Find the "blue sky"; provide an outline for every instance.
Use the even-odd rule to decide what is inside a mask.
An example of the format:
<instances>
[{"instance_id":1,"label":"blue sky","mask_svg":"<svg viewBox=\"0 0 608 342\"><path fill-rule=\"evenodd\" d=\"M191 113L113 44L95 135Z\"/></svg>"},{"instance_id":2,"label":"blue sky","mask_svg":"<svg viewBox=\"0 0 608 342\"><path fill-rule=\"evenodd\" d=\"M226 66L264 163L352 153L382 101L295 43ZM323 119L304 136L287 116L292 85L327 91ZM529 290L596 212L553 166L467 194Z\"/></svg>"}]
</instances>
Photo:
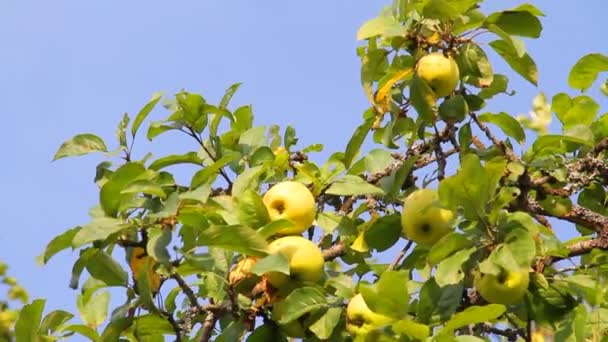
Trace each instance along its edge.
<instances>
[{"instance_id":1,"label":"blue sky","mask_svg":"<svg viewBox=\"0 0 608 342\"><path fill-rule=\"evenodd\" d=\"M134 114L157 91L175 92L183 88L202 93L211 101L217 101L226 87L235 82L244 82L232 105L253 104L257 123L291 125L297 128L301 147L313 143L324 143L327 153L342 150L368 105L359 84L359 61L355 53L357 28L367 19L374 17L388 1L310 1L304 2L254 1L182 1L178 2L144 1L20 1L0 1L0 36L3 46L0 56L0 93L4 99L0 115L3 125L0 141L3 166L0 170L2 232L0 236L0 259L10 265L10 271L30 292L33 298L48 297L47 308L75 310L75 292L68 288L70 270L76 255L69 252L60 253L44 268L37 266L34 258L56 234L88 221L88 209L97 203L98 191L92 181L100 154L50 163L54 153L64 140L78 133L91 132L101 136L113 147L117 122L125 111ZM566 80L569 70L579 57L592 52L606 53L605 16L608 6L604 0L591 0L575 3L544 0L535 3L548 15L543 20L544 29L541 41L527 41L527 47L539 66L540 78L538 89L509 72L506 65L490 54L496 72L512 74L510 86L518 95L497 97L488 109L516 114L528 113L533 98L540 89L550 96L561 91L569 91ZM194 147L186 140L160 137L152 146L139 139L139 153L151 146L159 157L163 151L182 152ZM492 1L484 9L508 8L521 3L513 1ZM596 96L605 111L607 98Z\"/></svg>"}]
</instances>

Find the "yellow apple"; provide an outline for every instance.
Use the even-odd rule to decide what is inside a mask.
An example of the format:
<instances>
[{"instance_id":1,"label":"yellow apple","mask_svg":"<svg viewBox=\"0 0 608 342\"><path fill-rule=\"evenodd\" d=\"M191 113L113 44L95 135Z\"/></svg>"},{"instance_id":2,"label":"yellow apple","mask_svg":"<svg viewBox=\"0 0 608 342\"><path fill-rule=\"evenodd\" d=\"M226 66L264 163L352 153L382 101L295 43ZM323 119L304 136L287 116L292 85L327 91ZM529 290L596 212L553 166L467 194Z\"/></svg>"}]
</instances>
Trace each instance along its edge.
<instances>
[{"instance_id":1,"label":"yellow apple","mask_svg":"<svg viewBox=\"0 0 608 342\"><path fill-rule=\"evenodd\" d=\"M356 294L349 302L346 310L347 322L346 330L353 336L367 336L371 334L376 334L375 330L380 328L393 322L394 320L390 317L380 314L374 312L368 307L361 294Z\"/></svg>"},{"instance_id":2,"label":"yellow apple","mask_svg":"<svg viewBox=\"0 0 608 342\"><path fill-rule=\"evenodd\" d=\"M278 231L278 235L293 235L300 234L311 226L316 216L316 206L314 197L308 188L301 183L290 181L286 181L273 185L263 197L263 202L268 210L269 216L272 221L286 219L292 222L292 226Z\"/></svg>"},{"instance_id":3,"label":"yellow apple","mask_svg":"<svg viewBox=\"0 0 608 342\"><path fill-rule=\"evenodd\" d=\"M419 78L426 82L434 92L437 97L444 97L450 95L455 89L460 77L459 72L458 65L452 57L446 57L442 52L435 52L424 56L418 62L416 68L416 72Z\"/></svg>"},{"instance_id":4,"label":"yellow apple","mask_svg":"<svg viewBox=\"0 0 608 342\"><path fill-rule=\"evenodd\" d=\"M529 273L527 269L520 269L522 270L511 272L504 270L498 276L490 274L476 273L474 280L475 287L481 296L487 301L491 303L508 305L512 304L516 304L522 300L527 291L529 283Z\"/></svg>"},{"instance_id":5,"label":"yellow apple","mask_svg":"<svg viewBox=\"0 0 608 342\"><path fill-rule=\"evenodd\" d=\"M453 228L454 213L450 210L441 207L438 194L435 190L427 189L420 189L415 191L406 198L404 202L404 208L401 219L402 229L402 233L406 238L423 246L431 246L436 243L439 239L451 231Z\"/></svg>"},{"instance_id":6,"label":"yellow apple","mask_svg":"<svg viewBox=\"0 0 608 342\"><path fill-rule=\"evenodd\" d=\"M289 262L290 275L288 276L279 272L270 272L266 274L268 281L276 288L280 288L287 284L291 278L301 281L316 282L322 278L324 270L324 259L321 251L318 246L306 238L299 236L285 236L273 241L269 245L268 250L270 254L280 253L284 255Z\"/></svg>"},{"instance_id":7,"label":"yellow apple","mask_svg":"<svg viewBox=\"0 0 608 342\"><path fill-rule=\"evenodd\" d=\"M153 293L158 292L161 282L160 275L155 272L154 269L155 263L153 259L148 256L144 248L140 247L134 247L131 252L129 264L132 271L135 279L137 278L141 270L144 265L148 264L147 276L151 289Z\"/></svg>"}]
</instances>

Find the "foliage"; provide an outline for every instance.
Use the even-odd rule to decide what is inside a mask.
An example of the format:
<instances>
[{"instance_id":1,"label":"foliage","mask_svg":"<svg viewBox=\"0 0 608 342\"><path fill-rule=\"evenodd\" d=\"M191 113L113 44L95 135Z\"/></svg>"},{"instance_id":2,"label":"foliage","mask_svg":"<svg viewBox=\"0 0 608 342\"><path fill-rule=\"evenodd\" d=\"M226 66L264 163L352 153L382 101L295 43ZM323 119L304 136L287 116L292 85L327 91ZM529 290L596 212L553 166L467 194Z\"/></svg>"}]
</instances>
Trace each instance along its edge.
<instances>
[{"instance_id":1,"label":"foliage","mask_svg":"<svg viewBox=\"0 0 608 342\"><path fill-rule=\"evenodd\" d=\"M63 249L77 250L70 285L81 290L76 299L80 324L66 311L53 311L44 315L44 299L24 306L14 329L18 340L54 339L79 335L94 341L161 340L166 335L181 341L281 341L292 335L306 340L471 341L500 337L510 340L529 340L542 334L555 335L555 341L599 339L607 334L606 257L608 234L606 203L608 127L606 114L598 117L600 106L589 94L558 93L549 100L542 93L535 98L531 118L515 118L513 114L483 112L487 102L513 95L508 78L515 76L537 85L538 70L522 39L540 38L544 13L530 3L491 14L479 10L480 0L397 0L379 16L364 23L359 30L362 86L371 104L345 148L319 164L313 154L325 148L320 143L302 147L293 127L256 126L251 105L232 108L229 103L241 84L231 85L217 105L196 93L181 91L170 97L155 96L132 118L126 114L119 123L116 142L108 144L92 133L80 134L62 144L54 159L101 151L107 158L97 166L94 182L99 188L99 202L90 212L91 220L57 235L39 258L45 263ZM292 224L289 220L271 220L262 196L271 185L290 179L307 185L317 204L316 220L304 235L321 247L325 261L322 279L314 283L298 280L285 256L268 253L268 244L278 232ZM456 213L451 230L433 245L424 246L405 241L399 221L405 198L417 188L436 188L440 198L432 204ZM454 58L459 68L459 85L448 97L440 98L416 71L417 60L434 51ZM496 278L524 269L531 277L523 299L489 304L474 287L474 278L486 273ZM134 158L135 141L144 135L151 141L164 134L183 134L192 140L191 148L168 155ZM567 83L578 92L592 88L599 74L608 70L608 56L590 53L573 66ZM351 336L346 326L358 323L344 313L349 300L360 292L370 311L391 318L364 335ZM487 54L491 49L515 72L508 75L495 73ZM144 251L142 272L124 269L134 250ZM111 309L108 287L124 289L124 304ZM288 286L276 289L268 283L269 274L290 275ZM161 102L167 114L144 129L144 124ZM560 132L550 132L552 112L562 125ZM174 175L177 170L194 170L184 183ZM360 153L368 137L377 145L370 152ZM556 231L558 227L577 237L567 240ZM478 41L480 33L489 33L492 41Z\"/></svg>"}]
</instances>

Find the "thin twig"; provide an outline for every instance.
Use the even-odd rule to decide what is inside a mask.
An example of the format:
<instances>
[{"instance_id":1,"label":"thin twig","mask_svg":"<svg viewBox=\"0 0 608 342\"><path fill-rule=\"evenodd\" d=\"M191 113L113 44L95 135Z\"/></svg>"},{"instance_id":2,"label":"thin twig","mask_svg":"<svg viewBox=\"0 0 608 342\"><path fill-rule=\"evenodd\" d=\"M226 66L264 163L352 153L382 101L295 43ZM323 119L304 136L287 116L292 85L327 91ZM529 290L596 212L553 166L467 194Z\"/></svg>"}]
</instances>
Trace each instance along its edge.
<instances>
[{"instance_id":1,"label":"thin twig","mask_svg":"<svg viewBox=\"0 0 608 342\"><path fill-rule=\"evenodd\" d=\"M413 244L413 241L409 240L405 246L400 252L390 265L389 264L388 270L395 270L397 266L401 261L402 259Z\"/></svg>"}]
</instances>

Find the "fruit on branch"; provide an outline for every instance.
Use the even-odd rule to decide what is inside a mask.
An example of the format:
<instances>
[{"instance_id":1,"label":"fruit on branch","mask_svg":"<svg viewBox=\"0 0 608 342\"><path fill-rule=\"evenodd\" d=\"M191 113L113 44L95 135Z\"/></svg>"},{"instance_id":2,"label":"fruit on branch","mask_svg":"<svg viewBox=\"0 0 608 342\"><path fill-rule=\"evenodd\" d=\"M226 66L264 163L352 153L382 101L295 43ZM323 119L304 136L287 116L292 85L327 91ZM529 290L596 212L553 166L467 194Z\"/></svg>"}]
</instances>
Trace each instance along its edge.
<instances>
[{"instance_id":1,"label":"fruit on branch","mask_svg":"<svg viewBox=\"0 0 608 342\"><path fill-rule=\"evenodd\" d=\"M318 246L306 238L299 236L286 236L273 241L269 245L268 250L270 254L281 253L287 258L289 264L290 276L279 272L270 272L266 274L268 281L276 288L280 288L287 284L291 278L299 281L316 282L320 280L323 275L324 269L324 259L321 251Z\"/></svg>"},{"instance_id":2,"label":"fruit on branch","mask_svg":"<svg viewBox=\"0 0 608 342\"><path fill-rule=\"evenodd\" d=\"M454 213L450 210L443 208L439 202L439 197L436 190L428 189L419 189L410 194L405 200L401 220L403 235L408 239L420 245L427 246L431 246L436 243L439 239L451 231L453 228Z\"/></svg>"},{"instance_id":3,"label":"fruit on branch","mask_svg":"<svg viewBox=\"0 0 608 342\"><path fill-rule=\"evenodd\" d=\"M306 337L307 328L303 323L303 317L294 320L284 324L278 323L283 317L286 307L285 309L284 301L279 301L273 304L272 316L271 317L274 322L278 324L280 328L288 337L302 338Z\"/></svg>"},{"instance_id":4,"label":"fruit on branch","mask_svg":"<svg viewBox=\"0 0 608 342\"><path fill-rule=\"evenodd\" d=\"M529 273L527 269L523 269L515 271L510 271L502 269L499 275L476 273L474 280L474 286L482 297L487 301L491 303L508 305L520 303L527 291L529 283Z\"/></svg>"},{"instance_id":5,"label":"fruit on branch","mask_svg":"<svg viewBox=\"0 0 608 342\"><path fill-rule=\"evenodd\" d=\"M137 279L143 267L147 264L147 276L148 282L153 293L158 292L161 283L161 279L159 274L154 271L155 261L148 256L144 248L140 247L134 247L131 252L129 263L131 270L132 270L134 279Z\"/></svg>"},{"instance_id":6,"label":"fruit on branch","mask_svg":"<svg viewBox=\"0 0 608 342\"><path fill-rule=\"evenodd\" d=\"M314 197L308 188L301 183L290 181L286 181L273 185L263 197L263 201L268 211L270 219L274 221L282 219L286 219L292 222L292 226L278 231L278 235L293 235L300 234L311 226L315 218L316 212L316 206Z\"/></svg>"},{"instance_id":7,"label":"fruit on branch","mask_svg":"<svg viewBox=\"0 0 608 342\"><path fill-rule=\"evenodd\" d=\"M373 312L367 305L362 295L357 293L349 302L346 309L347 323L346 328L349 333L355 336L367 336L374 333L375 330L391 323L393 319L387 316Z\"/></svg>"},{"instance_id":8,"label":"fruit on branch","mask_svg":"<svg viewBox=\"0 0 608 342\"><path fill-rule=\"evenodd\" d=\"M455 89L460 77L458 66L454 59L450 56L446 56L440 52L435 52L424 56L418 62L416 68L416 73L418 77L427 83L434 92L437 97L444 97L450 95Z\"/></svg>"},{"instance_id":9,"label":"fruit on branch","mask_svg":"<svg viewBox=\"0 0 608 342\"><path fill-rule=\"evenodd\" d=\"M18 312L9 310L5 310L0 312L0 335L9 333L13 328L14 324L18 317Z\"/></svg>"}]
</instances>

